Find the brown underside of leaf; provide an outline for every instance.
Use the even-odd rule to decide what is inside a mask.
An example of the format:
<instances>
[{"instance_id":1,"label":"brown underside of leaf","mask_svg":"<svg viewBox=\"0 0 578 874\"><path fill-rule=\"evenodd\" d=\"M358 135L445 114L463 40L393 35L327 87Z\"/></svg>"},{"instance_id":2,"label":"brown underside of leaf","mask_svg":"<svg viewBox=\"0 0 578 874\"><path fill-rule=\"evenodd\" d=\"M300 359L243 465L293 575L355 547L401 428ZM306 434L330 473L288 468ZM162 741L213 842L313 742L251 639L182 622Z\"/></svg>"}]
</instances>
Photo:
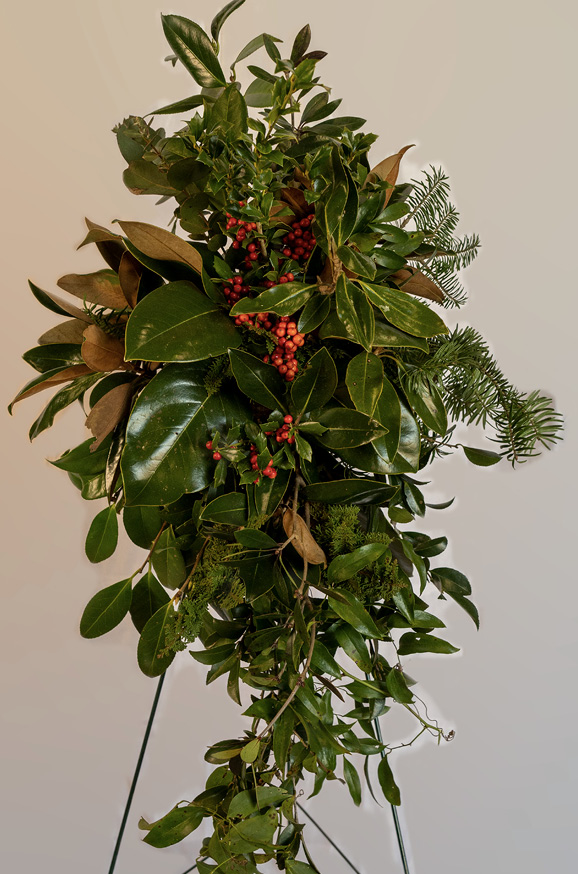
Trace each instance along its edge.
<instances>
[{"instance_id":1,"label":"brown underside of leaf","mask_svg":"<svg viewBox=\"0 0 578 874\"><path fill-rule=\"evenodd\" d=\"M410 269L402 269L387 277L400 287L400 289L413 295L418 296L437 302L442 302L445 296L442 290L430 279L418 270Z\"/></svg>"},{"instance_id":2,"label":"brown underside of leaf","mask_svg":"<svg viewBox=\"0 0 578 874\"><path fill-rule=\"evenodd\" d=\"M105 394L93 407L86 420L86 426L96 439L90 446L90 452L94 451L100 446L102 442L116 427L123 419L129 410L134 388L133 383L125 383L115 387Z\"/></svg>"},{"instance_id":3,"label":"brown underside of leaf","mask_svg":"<svg viewBox=\"0 0 578 874\"><path fill-rule=\"evenodd\" d=\"M90 243L94 243L115 241L122 243L122 238L109 230L108 229L93 222L87 218L85 218L85 223L89 229L87 234L83 241L78 245L78 249Z\"/></svg>"},{"instance_id":4,"label":"brown underside of leaf","mask_svg":"<svg viewBox=\"0 0 578 874\"><path fill-rule=\"evenodd\" d=\"M95 371L91 368L83 363L78 365L74 365L63 370L42 382L32 387L15 398L12 402L10 408L16 403L37 393L64 383L69 382L81 376L87 375Z\"/></svg>"},{"instance_id":5,"label":"brown underside of leaf","mask_svg":"<svg viewBox=\"0 0 578 874\"><path fill-rule=\"evenodd\" d=\"M300 188L286 187L281 190L281 200L290 206L298 219L305 217L309 212L309 206Z\"/></svg>"},{"instance_id":6,"label":"brown underside of leaf","mask_svg":"<svg viewBox=\"0 0 578 874\"><path fill-rule=\"evenodd\" d=\"M385 205L387 205L393 191L393 187L396 183L399 171L401 161L403 156L414 144L410 144L402 148L395 154L388 157L383 160L371 170L370 176L374 175L383 181L388 182L392 187L386 193Z\"/></svg>"},{"instance_id":7,"label":"brown underside of leaf","mask_svg":"<svg viewBox=\"0 0 578 874\"><path fill-rule=\"evenodd\" d=\"M86 322L76 319L71 319L60 323L49 329L38 338L38 344L41 345L69 343L76 344L81 344L83 341L83 333L86 328Z\"/></svg>"},{"instance_id":8,"label":"brown underside of leaf","mask_svg":"<svg viewBox=\"0 0 578 874\"><path fill-rule=\"evenodd\" d=\"M142 253L156 259L174 261L186 264L201 274L203 265L201 256L193 247L182 238L164 229L146 223L134 222L119 222L120 225L130 242Z\"/></svg>"},{"instance_id":9,"label":"brown underside of leaf","mask_svg":"<svg viewBox=\"0 0 578 874\"><path fill-rule=\"evenodd\" d=\"M124 352L124 343L120 340L107 334L94 324L84 330L84 340L81 350L82 356L87 365L93 370L98 371L108 372L122 368L125 369Z\"/></svg>"},{"instance_id":10,"label":"brown underside of leaf","mask_svg":"<svg viewBox=\"0 0 578 874\"><path fill-rule=\"evenodd\" d=\"M312 535L304 519L298 515L294 515L293 510L287 508L284 513L283 518L283 524L284 530L288 538L292 538L292 544L300 556L305 559L311 564L315 565L320 564L326 565L326 558L325 554Z\"/></svg>"},{"instance_id":11,"label":"brown underside of leaf","mask_svg":"<svg viewBox=\"0 0 578 874\"><path fill-rule=\"evenodd\" d=\"M60 278L57 283L60 288L81 299L100 306L113 309L124 309L126 305L125 298L120 287L118 276L108 269L88 274L68 274Z\"/></svg>"},{"instance_id":12,"label":"brown underside of leaf","mask_svg":"<svg viewBox=\"0 0 578 874\"><path fill-rule=\"evenodd\" d=\"M119 279L121 289L127 304L134 309L137 302L139 286L143 271L142 266L130 252L126 251L122 256L119 268Z\"/></svg>"}]
</instances>

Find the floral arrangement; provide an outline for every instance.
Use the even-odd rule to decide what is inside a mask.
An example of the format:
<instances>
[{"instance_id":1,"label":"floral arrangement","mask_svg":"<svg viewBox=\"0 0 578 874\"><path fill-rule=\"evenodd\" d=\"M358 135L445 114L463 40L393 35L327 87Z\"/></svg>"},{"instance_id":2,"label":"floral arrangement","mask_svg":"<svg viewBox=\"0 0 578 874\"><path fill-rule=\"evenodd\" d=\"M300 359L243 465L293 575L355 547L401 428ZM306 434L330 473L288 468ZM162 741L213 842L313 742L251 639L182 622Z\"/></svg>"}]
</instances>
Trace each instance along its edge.
<instances>
[{"instance_id":1,"label":"floral arrangement","mask_svg":"<svg viewBox=\"0 0 578 874\"><path fill-rule=\"evenodd\" d=\"M307 849L297 801L306 776L315 795L330 781L345 781L356 806L375 781L391 805L401 803L391 764L394 739L383 740L376 719L401 706L416 718L416 735L452 736L427 716L401 659L412 653L455 653L430 602L450 598L479 625L469 581L460 571L439 564L448 540L415 530L428 509L437 512L451 505L427 503L422 470L457 449L476 465L517 464L557 441L561 424L549 398L516 389L503 374L482 337L472 327L447 328L443 310L463 305L466 295L459 276L479 251L477 235L457 236L458 216L444 171L433 166L411 182L400 181L400 165L409 145L375 164L368 156L376 140L361 118L337 115L340 104L317 74L324 52L310 49L310 28L300 30L286 58L280 40L264 32L250 42L224 72L219 55L220 28L244 0L234 0L215 16L208 35L198 24L177 15L162 16L173 63L182 62L201 90L144 118L131 116L115 128L129 190L176 205L169 228L121 220L114 231L89 221L84 245L95 244L107 266L89 275L67 274L58 281L66 300L29 283L38 302L65 320L48 329L23 357L37 373L12 403L56 387L57 391L30 427L31 440L51 426L58 412L80 399L91 437L54 460L87 500L105 501L88 530L85 552L92 563L107 560L116 549L119 525L147 557L130 578L105 587L88 602L79 627L84 638L99 637L130 616L137 632L137 661L146 676L159 677L183 649L208 669L207 683L225 678L227 693L249 720L243 737L218 739L204 757L215 766L202 792L152 823L141 820L146 842L158 848L180 841L208 820L213 826L196 859L199 872L255 872L270 859L290 874L318 871ZM466 447L452 437L458 422L489 428L494 449ZM269 68L248 64L252 84L243 92L235 74L239 65L263 49ZM174 114L188 119L173 136L152 125L151 117Z\"/></svg>"}]
</instances>

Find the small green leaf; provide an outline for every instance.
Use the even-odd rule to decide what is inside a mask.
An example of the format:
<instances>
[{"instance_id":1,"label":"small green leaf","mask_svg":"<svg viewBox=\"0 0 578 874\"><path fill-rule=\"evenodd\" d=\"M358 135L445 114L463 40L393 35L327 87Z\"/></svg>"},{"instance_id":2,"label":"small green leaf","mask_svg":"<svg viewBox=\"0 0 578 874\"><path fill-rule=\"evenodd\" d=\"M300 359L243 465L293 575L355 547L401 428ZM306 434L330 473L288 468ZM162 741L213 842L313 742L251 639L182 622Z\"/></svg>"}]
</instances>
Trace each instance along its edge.
<instances>
[{"instance_id":1,"label":"small green leaf","mask_svg":"<svg viewBox=\"0 0 578 874\"><path fill-rule=\"evenodd\" d=\"M175 589L183 582L186 576L186 571L184 557L177 545L175 535L172 526L164 529L158 539L151 557L153 567L161 583L168 588Z\"/></svg>"},{"instance_id":2,"label":"small green leaf","mask_svg":"<svg viewBox=\"0 0 578 874\"><path fill-rule=\"evenodd\" d=\"M410 704L413 700L413 696L407 685L402 672L396 669L392 669L387 675L386 680L387 689L393 698L398 702L404 704Z\"/></svg>"},{"instance_id":3,"label":"small green leaf","mask_svg":"<svg viewBox=\"0 0 578 874\"><path fill-rule=\"evenodd\" d=\"M250 549L268 549L277 548L277 541L261 530L248 528L243 528L234 534L236 540L244 547Z\"/></svg>"},{"instance_id":4,"label":"small green leaf","mask_svg":"<svg viewBox=\"0 0 578 874\"><path fill-rule=\"evenodd\" d=\"M159 820L154 823L143 840L148 844L154 847L161 848L167 847L178 843L199 827L205 815L203 810L195 806L189 805L185 807L176 807Z\"/></svg>"},{"instance_id":5,"label":"small green leaf","mask_svg":"<svg viewBox=\"0 0 578 874\"><path fill-rule=\"evenodd\" d=\"M80 635L85 638L95 638L107 633L117 626L127 614L131 604L132 579L127 579L107 587L98 592L88 603L83 613L80 623Z\"/></svg>"},{"instance_id":6,"label":"small green leaf","mask_svg":"<svg viewBox=\"0 0 578 874\"><path fill-rule=\"evenodd\" d=\"M354 576L361 570L367 567L385 554L389 548L386 544L370 543L357 548L351 552L343 555L338 556L332 560L327 569L327 578L330 583L334 584L350 579Z\"/></svg>"},{"instance_id":7,"label":"small green leaf","mask_svg":"<svg viewBox=\"0 0 578 874\"><path fill-rule=\"evenodd\" d=\"M244 4L245 0L231 0L216 14L211 23L211 27L210 28L213 39L218 42L221 29L228 18L231 14Z\"/></svg>"},{"instance_id":8,"label":"small green leaf","mask_svg":"<svg viewBox=\"0 0 578 874\"><path fill-rule=\"evenodd\" d=\"M324 590L331 607L338 616L362 634L375 639L381 639L382 635L374 621L358 599L349 591L345 589L341 589L338 591L328 590Z\"/></svg>"},{"instance_id":9,"label":"small green leaf","mask_svg":"<svg viewBox=\"0 0 578 874\"><path fill-rule=\"evenodd\" d=\"M502 460L502 456L497 453L488 450L468 447L462 444L462 448L468 460L472 463L478 466L492 466Z\"/></svg>"},{"instance_id":10,"label":"small green leaf","mask_svg":"<svg viewBox=\"0 0 578 874\"><path fill-rule=\"evenodd\" d=\"M429 653L452 654L460 650L444 640L433 636L434 635L408 632L401 636L398 651L400 655L406 655L414 653Z\"/></svg>"},{"instance_id":11,"label":"small green leaf","mask_svg":"<svg viewBox=\"0 0 578 874\"><path fill-rule=\"evenodd\" d=\"M118 520L115 506L110 506L99 512L92 522L86 539L85 548L86 555L91 562L98 563L109 558L115 551L118 541Z\"/></svg>"},{"instance_id":12,"label":"small green leaf","mask_svg":"<svg viewBox=\"0 0 578 874\"><path fill-rule=\"evenodd\" d=\"M361 782L357 770L347 757L344 757L343 766L344 777L346 781L349 791L355 805L359 806L362 800L361 793Z\"/></svg>"},{"instance_id":13,"label":"small green leaf","mask_svg":"<svg viewBox=\"0 0 578 874\"><path fill-rule=\"evenodd\" d=\"M248 743L241 751L240 756L243 761L247 763L251 763L255 761L259 755L261 743L259 739L255 738Z\"/></svg>"},{"instance_id":14,"label":"small green leaf","mask_svg":"<svg viewBox=\"0 0 578 874\"><path fill-rule=\"evenodd\" d=\"M216 54L207 35L198 24L178 15L162 15L162 21L163 29L168 42L174 52L185 67L199 85L206 88L215 88L227 84Z\"/></svg>"},{"instance_id":15,"label":"small green leaf","mask_svg":"<svg viewBox=\"0 0 578 874\"><path fill-rule=\"evenodd\" d=\"M132 592L132 597L130 605L130 612L133 623L137 631L141 634L148 620L163 606L169 601L169 596L150 570L138 581Z\"/></svg>"},{"instance_id":16,"label":"small green leaf","mask_svg":"<svg viewBox=\"0 0 578 874\"><path fill-rule=\"evenodd\" d=\"M291 392L292 407L296 416L301 416L308 411L320 409L330 401L337 387L338 381L337 371L334 361L326 348L322 347L312 356L304 370L292 385Z\"/></svg>"},{"instance_id":17,"label":"small green leaf","mask_svg":"<svg viewBox=\"0 0 578 874\"><path fill-rule=\"evenodd\" d=\"M138 643L137 652L137 658L140 669L146 675L152 678L163 674L175 657L175 651L166 651L167 643L167 633L176 622L176 615L172 601L170 599L166 605L162 606L149 620L145 626Z\"/></svg>"},{"instance_id":18,"label":"small green leaf","mask_svg":"<svg viewBox=\"0 0 578 874\"><path fill-rule=\"evenodd\" d=\"M384 795L388 802L395 806L401 805L400 791L394 779L388 760L388 756L384 756L381 760L378 766L378 779Z\"/></svg>"},{"instance_id":19,"label":"small green leaf","mask_svg":"<svg viewBox=\"0 0 578 874\"><path fill-rule=\"evenodd\" d=\"M435 569L432 573L435 579L439 581L444 593L463 595L470 595L472 590L468 579L464 574L452 568L442 567Z\"/></svg>"}]
</instances>

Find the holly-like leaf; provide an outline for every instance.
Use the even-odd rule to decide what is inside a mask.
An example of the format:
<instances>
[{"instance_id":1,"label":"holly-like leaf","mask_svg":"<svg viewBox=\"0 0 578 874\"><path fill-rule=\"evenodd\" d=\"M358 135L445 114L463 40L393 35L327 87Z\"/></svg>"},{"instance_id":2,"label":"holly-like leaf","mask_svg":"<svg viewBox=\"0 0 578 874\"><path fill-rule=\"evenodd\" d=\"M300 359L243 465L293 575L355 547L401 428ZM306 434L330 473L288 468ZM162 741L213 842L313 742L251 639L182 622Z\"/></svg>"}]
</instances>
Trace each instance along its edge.
<instances>
[{"instance_id":1,"label":"holly-like leaf","mask_svg":"<svg viewBox=\"0 0 578 874\"><path fill-rule=\"evenodd\" d=\"M199 25L181 16L175 15L161 15L162 23L166 39L176 55L198 84L205 88L215 88L226 85L226 80L216 54L209 38Z\"/></svg>"},{"instance_id":2,"label":"holly-like leaf","mask_svg":"<svg viewBox=\"0 0 578 874\"><path fill-rule=\"evenodd\" d=\"M114 552L116 548L118 540L118 519L115 506L110 506L99 512L92 522L86 539L85 550L87 556L91 562L98 563L110 557Z\"/></svg>"},{"instance_id":3,"label":"holly-like leaf","mask_svg":"<svg viewBox=\"0 0 578 874\"><path fill-rule=\"evenodd\" d=\"M225 136L234 139L247 132L248 116L246 102L234 83L230 83L211 107L208 130L212 131L219 128Z\"/></svg>"},{"instance_id":4,"label":"holly-like leaf","mask_svg":"<svg viewBox=\"0 0 578 874\"><path fill-rule=\"evenodd\" d=\"M284 397L286 384L274 367L263 362L258 358L246 352L239 350L231 350L229 354L233 374L242 393L256 402L272 410L278 409L285 410Z\"/></svg>"},{"instance_id":5,"label":"holly-like leaf","mask_svg":"<svg viewBox=\"0 0 578 874\"><path fill-rule=\"evenodd\" d=\"M179 281L164 285L147 294L136 306L129 319L126 332L126 360L140 360L166 362L193 362L220 355L240 345L242 337L228 317L204 295L195 289L191 282Z\"/></svg>"},{"instance_id":6,"label":"holly-like leaf","mask_svg":"<svg viewBox=\"0 0 578 874\"><path fill-rule=\"evenodd\" d=\"M107 587L98 592L88 603L83 613L80 623L80 635L85 638L96 638L109 632L121 622L129 610L131 603L132 579L127 579Z\"/></svg>"},{"instance_id":7,"label":"holly-like leaf","mask_svg":"<svg viewBox=\"0 0 578 874\"><path fill-rule=\"evenodd\" d=\"M291 386L291 399L293 410L296 416L301 416L312 409L320 409L331 400L338 384L337 370L334 361L326 348L322 347L310 359L305 369Z\"/></svg>"}]
</instances>

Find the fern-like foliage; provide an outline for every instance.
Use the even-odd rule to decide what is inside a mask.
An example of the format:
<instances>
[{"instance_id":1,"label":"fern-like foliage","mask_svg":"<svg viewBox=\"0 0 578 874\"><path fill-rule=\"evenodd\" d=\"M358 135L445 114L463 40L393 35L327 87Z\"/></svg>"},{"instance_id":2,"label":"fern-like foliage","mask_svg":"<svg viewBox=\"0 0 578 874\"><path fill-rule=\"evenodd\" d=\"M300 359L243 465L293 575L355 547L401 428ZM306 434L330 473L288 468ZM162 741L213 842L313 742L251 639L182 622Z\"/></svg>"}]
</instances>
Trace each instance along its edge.
<instances>
[{"instance_id":1,"label":"fern-like foliage","mask_svg":"<svg viewBox=\"0 0 578 874\"><path fill-rule=\"evenodd\" d=\"M500 369L482 336L471 327L455 328L451 336L436 339L432 344L432 353L429 357L422 353L412 354L412 366L404 379L417 390L424 381L435 384L442 394L448 412L453 420L493 427L496 435L492 440L500 445L501 452L513 465L539 453L538 445L548 449L559 439L563 419L554 409L551 399L535 391L529 393L521 391L512 385Z\"/></svg>"},{"instance_id":2,"label":"fern-like foliage","mask_svg":"<svg viewBox=\"0 0 578 874\"><path fill-rule=\"evenodd\" d=\"M460 270L468 266L477 255L480 245L479 236L475 234L459 237L455 234L459 221L459 212L450 199L449 179L442 169L431 166L429 171L423 171L423 179L412 179L412 190L407 200L410 211L403 221L402 227L412 221L416 229L424 233L429 252L415 261L415 265L438 285L445 292L445 306L461 306L466 300L466 292L457 275Z\"/></svg>"}]
</instances>

